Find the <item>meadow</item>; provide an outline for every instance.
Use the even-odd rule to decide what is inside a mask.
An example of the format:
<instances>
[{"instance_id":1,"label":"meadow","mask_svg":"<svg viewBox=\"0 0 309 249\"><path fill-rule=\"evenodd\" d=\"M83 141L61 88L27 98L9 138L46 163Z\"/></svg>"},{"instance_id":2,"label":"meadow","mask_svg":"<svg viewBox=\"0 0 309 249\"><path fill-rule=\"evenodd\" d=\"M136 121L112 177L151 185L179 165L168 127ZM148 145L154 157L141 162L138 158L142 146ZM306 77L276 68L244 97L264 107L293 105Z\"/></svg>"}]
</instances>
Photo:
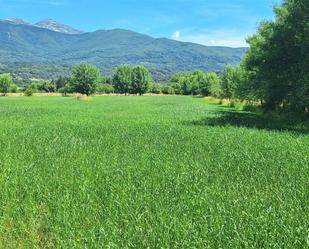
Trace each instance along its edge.
<instances>
[{"instance_id":1,"label":"meadow","mask_svg":"<svg viewBox=\"0 0 309 249\"><path fill-rule=\"evenodd\" d=\"M116 97L96 97L81 99L74 97L0 97L0 248L303 248L309 248L309 126L305 123L301 124L248 112L239 112L234 109L210 103L202 98L172 96Z\"/></svg>"}]
</instances>

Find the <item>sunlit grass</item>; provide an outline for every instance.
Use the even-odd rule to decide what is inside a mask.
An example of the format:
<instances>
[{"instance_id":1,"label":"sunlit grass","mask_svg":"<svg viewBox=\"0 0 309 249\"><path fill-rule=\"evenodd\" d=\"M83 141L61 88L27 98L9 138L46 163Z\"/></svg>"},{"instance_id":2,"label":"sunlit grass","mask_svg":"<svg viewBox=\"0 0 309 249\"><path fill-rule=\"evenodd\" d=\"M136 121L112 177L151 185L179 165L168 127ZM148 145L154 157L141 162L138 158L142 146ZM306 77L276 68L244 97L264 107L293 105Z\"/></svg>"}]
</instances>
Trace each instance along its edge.
<instances>
[{"instance_id":1,"label":"sunlit grass","mask_svg":"<svg viewBox=\"0 0 309 249\"><path fill-rule=\"evenodd\" d=\"M80 101L75 97L0 97L0 248L304 248L308 247L309 193L309 138L306 126L295 130L291 125L261 119L253 114L236 112L232 109L201 98L169 96L148 97L95 97Z\"/></svg>"}]
</instances>

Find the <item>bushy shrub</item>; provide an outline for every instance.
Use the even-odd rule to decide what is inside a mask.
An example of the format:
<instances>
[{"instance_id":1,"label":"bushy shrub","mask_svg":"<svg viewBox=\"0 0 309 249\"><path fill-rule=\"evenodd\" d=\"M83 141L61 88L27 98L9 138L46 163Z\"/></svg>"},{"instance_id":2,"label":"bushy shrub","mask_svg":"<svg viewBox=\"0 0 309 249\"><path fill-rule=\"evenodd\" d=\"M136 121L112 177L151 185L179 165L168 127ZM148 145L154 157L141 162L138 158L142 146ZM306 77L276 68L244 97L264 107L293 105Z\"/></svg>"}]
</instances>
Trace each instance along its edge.
<instances>
[{"instance_id":1,"label":"bushy shrub","mask_svg":"<svg viewBox=\"0 0 309 249\"><path fill-rule=\"evenodd\" d=\"M27 87L24 93L25 96L31 96L35 93L38 92L38 87L36 83L33 83Z\"/></svg>"},{"instance_id":2,"label":"bushy shrub","mask_svg":"<svg viewBox=\"0 0 309 249\"><path fill-rule=\"evenodd\" d=\"M73 89L71 85L70 84L66 84L66 85L59 89L58 91L60 94L61 92L63 96L67 96L68 93L72 93L73 91Z\"/></svg>"},{"instance_id":3,"label":"bushy shrub","mask_svg":"<svg viewBox=\"0 0 309 249\"><path fill-rule=\"evenodd\" d=\"M5 95L10 91L10 87L11 87L13 83L12 76L9 74L3 74L1 75L0 76L0 92L4 95Z\"/></svg>"},{"instance_id":4,"label":"bushy shrub","mask_svg":"<svg viewBox=\"0 0 309 249\"><path fill-rule=\"evenodd\" d=\"M173 90L176 95L181 95L183 94L181 85L178 83L172 83L168 85L173 89Z\"/></svg>"},{"instance_id":5,"label":"bushy shrub","mask_svg":"<svg viewBox=\"0 0 309 249\"><path fill-rule=\"evenodd\" d=\"M164 86L162 90L162 93L165 94L173 95L175 94L175 90L172 86L172 84L168 84Z\"/></svg>"},{"instance_id":6,"label":"bushy shrub","mask_svg":"<svg viewBox=\"0 0 309 249\"><path fill-rule=\"evenodd\" d=\"M152 83L148 85L150 86L149 87L148 91L149 93L158 94L162 93L162 91L163 85L159 83Z\"/></svg>"},{"instance_id":7,"label":"bushy shrub","mask_svg":"<svg viewBox=\"0 0 309 249\"><path fill-rule=\"evenodd\" d=\"M115 89L113 85L109 84L99 84L97 88L97 92L103 94L110 94L115 92Z\"/></svg>"},{"instance_id":8,"label":"bushy shrub","mask_svg":"<svg viewBox=\"0 0 309 249\"><path fill-rule=\"evenodd\" d=\"M13 84L10 86L10 92L13 93L17 93L18 92L18 88L17 85Z\"/></svg>"},{"instance_id":9,"label":"bushy shrub","mask_svg":"<svg viewBox=\"0 0 309 249\"><path fill-rule=\"evenodd\" d=\"M46 92L51 93L56 92L57 88L55 82L53 81L41 81L37 83L37 87L39 92Z\"/></svg>"}]
</instances>

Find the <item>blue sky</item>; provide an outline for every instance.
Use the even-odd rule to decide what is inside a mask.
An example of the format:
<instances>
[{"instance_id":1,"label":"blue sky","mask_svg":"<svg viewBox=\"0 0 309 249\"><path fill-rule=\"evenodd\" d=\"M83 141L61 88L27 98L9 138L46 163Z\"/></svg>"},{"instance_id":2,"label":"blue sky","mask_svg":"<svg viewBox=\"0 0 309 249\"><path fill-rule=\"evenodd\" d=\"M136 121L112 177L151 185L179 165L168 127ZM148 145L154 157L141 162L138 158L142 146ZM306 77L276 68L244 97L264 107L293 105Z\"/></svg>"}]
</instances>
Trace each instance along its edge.
<instances>
[{"instance_id":1,"label":"blue sky","mask_svg":"<svg viewBox=\"0 0 309 249\"><path fill-rule=\"evenodd\" d=\"M54 19L58 21L86 31L91 31L102 29L123 28L147 34L156 37L165 37L183 41L195 42L206 45L216 45L237 47L246 45L245 38L254 32L258 26L259 22L265 19L272 19L274 14L272 10L274 5L282 0L0 0L0 18L18 17L33 23L48 18Z\"/></svg>"}]
</instances>

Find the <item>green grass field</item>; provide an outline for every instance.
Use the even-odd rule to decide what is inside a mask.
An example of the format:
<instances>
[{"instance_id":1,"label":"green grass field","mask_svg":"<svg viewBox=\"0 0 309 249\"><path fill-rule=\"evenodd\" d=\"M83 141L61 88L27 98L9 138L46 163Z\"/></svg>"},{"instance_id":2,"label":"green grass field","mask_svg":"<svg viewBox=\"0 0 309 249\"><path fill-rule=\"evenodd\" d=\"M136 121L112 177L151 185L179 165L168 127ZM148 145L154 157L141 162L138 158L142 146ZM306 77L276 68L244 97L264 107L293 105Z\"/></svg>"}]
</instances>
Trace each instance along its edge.
<instances>
[{"instance_id":1,"label":"green grass field","mask_svg":"<svg viewBox=\"0 0 309 249\"><path fill-rule=\"evenodd\" d=\"M207 103L204 99L188 97L95 97L91 99L79 100L73 97L1 97L0 105L0 248L303 248L309 248L309 134L307 125L294 125L292 121L286 122Z\"/></svg>"}]
</instances>

